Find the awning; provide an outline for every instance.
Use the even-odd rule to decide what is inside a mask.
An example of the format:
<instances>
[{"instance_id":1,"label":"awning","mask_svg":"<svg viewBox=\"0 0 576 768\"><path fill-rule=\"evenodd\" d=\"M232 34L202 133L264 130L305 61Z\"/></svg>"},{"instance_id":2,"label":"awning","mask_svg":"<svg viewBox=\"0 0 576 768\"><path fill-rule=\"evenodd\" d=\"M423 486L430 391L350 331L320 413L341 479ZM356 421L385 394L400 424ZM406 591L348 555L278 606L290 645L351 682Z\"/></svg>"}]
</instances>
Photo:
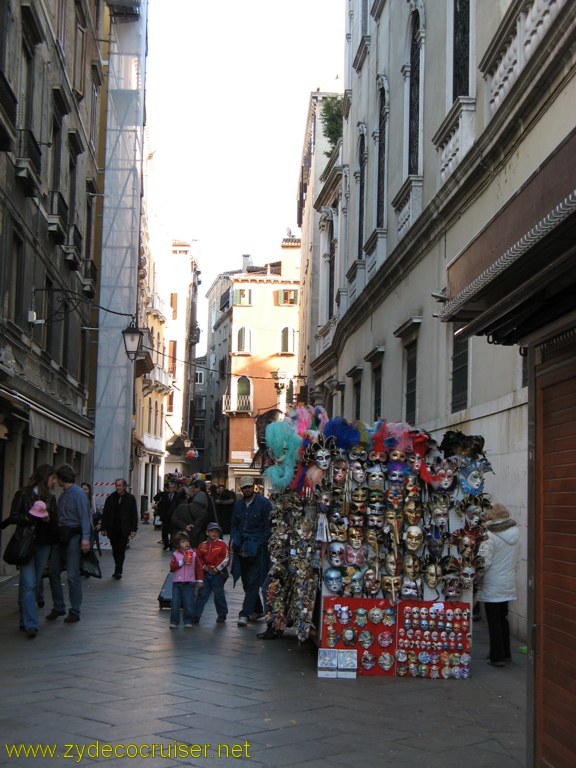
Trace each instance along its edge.
<instances>
[{"instance_id":1,"label":"awning","mask_svg":"<svg viewBox=\"0 0 576 768\"><path fill-rule=\"evenodd\" d=\"M24 395L0 386L0 397L5 398L12 404L28 415L28 431L31 436L44 441L57 444L83 454L87 454L93 437L91 433L63 418L42 409L30 399Z\"/></svg>"},{"instance_id":2,"label":"awning","mask_svg":"<svg viewBox=\"0 0 576 768\"><path fill-rule=\"evenodd\" d=\"M89 450L90 442L88 435L56 418L48 418L37 411L31 408L29 415L29 435L50 443L54 443L73 450L82 454L87 454Z\"/></svg>"}]
</instances>

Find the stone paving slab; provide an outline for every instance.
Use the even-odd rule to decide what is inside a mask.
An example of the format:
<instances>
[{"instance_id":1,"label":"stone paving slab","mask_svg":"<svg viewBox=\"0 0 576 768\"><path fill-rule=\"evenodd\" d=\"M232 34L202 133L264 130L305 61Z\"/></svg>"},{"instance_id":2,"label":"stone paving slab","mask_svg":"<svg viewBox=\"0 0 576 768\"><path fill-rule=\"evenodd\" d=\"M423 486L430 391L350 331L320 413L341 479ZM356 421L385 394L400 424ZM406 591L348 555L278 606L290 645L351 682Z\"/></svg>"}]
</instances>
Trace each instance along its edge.
<instances>
[{"instance_id":1,"label":"stone paving slab","mask_svg":"<svg viewBox=\"0 0 576 768\"><path fill-rule=\"evenodd\" d=\"M18 768L74 764L113 768L171 768L224 765L245 768L362 766L368 768L415 766L427 768L525 768L526 712L526 658L513 649L514 662L501 670L486 665L487 633L484 622L474 625L472 678L462 681L381 678L319 679L316 673L316 650L311 642L301 644L290 631L275 641L259 641L255 635L265 627L263 620L238 629L236 619L242 598L241 587L226 583L230 612L227 624L216 626L214 605L207 605L201 624L190 629L169 630L169 611L158 609L157 596L170 560L161 550L156 530L143 526L127 554L124 580L114 582L111 553L102 552L103 580L85 580L82 619L78 624L42 623L38 637L31 641L18 631L17 588L14 579L0 584L0 733L0 768ZM7 757L5 744L76 744L84 747L96 741L127 745L219 744L234 746L246 740L250 743L250 757L177 757L86 758L78 763L62 759ZM49 587L46 583L47 604L43 616L50 610Z\"/></svg>"}]
</instances>

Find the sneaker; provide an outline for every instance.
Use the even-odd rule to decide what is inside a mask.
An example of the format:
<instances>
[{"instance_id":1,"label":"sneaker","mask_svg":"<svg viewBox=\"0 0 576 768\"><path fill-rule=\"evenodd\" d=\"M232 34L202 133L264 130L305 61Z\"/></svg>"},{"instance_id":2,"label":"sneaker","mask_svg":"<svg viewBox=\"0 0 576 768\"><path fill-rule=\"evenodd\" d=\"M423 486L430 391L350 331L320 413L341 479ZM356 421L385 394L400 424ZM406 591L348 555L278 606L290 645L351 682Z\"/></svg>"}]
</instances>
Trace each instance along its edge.
<instances>
[{"instance_id":1,"label":"sneaker","mask_svg":"<svg viewBox=\"0 0 576 768\"><path fill-rule=\"evenodd\" d=\"M76 622L80 621L80 615L72 611L69 611L68 615L64 618L64 623L76 623Z\"/></svg>"},{"instance_id":2,"label":"sneaker","mask_svg":"<svg viewBox=\"0 0 576 768\"><path fill-rule=\"evenodd\" d=\"M184 624L184 627L187 628L192 628L193 626L193 624Z\"/></svg>"},{"instance_id":3,"label":"sneaker","mask_svg":"<svg viewBox=\"0 0 576 768\"><path fill-rule=\"evenodd\" d=\"M241 615L240 615L238 619L237 624L239 627L243 627L247 626L248 621L248 617Z\"/></svg>"},{"instance_id":4,"label":"sneaker","mask_svg":"<svg viewBox=\"0 0 576 768\"><path fill-rule=\"evenodd\" d=\"M268 627L264 632L256 634L258 639L275 639L279 637L279 633L271 627Z\"/></svg>"},{"instance_id":5,"label":"sneaker","mask_svg":"<svg viewBox=\"0 0 576 768\"><path fill-rule=\"evenodd\" d=\"M48 621L54 621L61 616L64 616L66 613L66 611L62 610L53 609L46 615L45 620Z\"/></svg>"},{"instance_id":6,"label":"sneaker","mask_svg":"<svg viewBox=\"0 0 576 768\"><path fill-rule=\"evenodd\" d=\"M224 616L220 616L216 618L216 623L221 624L226 622L226 617Z\"/></svg>"},{"instance_id":7,"label":"sneaker","mask_svg":"<svg viewBox=\"0 0 576 768\"><path fill-rule=\"evenodd\" d=\"M169 626L171 628L177 628L178 626L178 624L171 623Z\"/></svg>"}]
</instances>

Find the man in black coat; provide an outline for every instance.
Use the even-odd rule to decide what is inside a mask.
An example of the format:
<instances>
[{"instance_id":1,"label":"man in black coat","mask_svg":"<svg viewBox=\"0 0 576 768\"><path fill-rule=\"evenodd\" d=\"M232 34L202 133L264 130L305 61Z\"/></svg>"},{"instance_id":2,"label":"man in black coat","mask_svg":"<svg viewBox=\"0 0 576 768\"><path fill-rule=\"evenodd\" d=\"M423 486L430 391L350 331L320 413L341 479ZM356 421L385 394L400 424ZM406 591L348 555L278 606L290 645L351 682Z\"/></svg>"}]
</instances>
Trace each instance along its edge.
<instances>
[{"instance_id":1,"label":"man in black coat","mask_svg":"<svg viewBox=\"0 0 576 768\"><path fill-rule=\"evenodd\" d=\"M126 490L127 484L124 479L116 479L115 484L116 491L110 494L105 501L102 519L102 532L108 536L111 544L115 567L113 578L118 579L122 578L124 559L129 539L135 537L138 527L138 513L136 500L134 496Z\"/></svg>"},{"instance_id":2,"label":"man in black coat","mask_svg":"<svg viewBox=\"0 0 576 768\"><path fill-rule=\"evenodd\" d=\"M169 481L167 489L161 494L157 502L157 512L161 521L161 531L163 550L166 551L170 549L170 536L171 520L173 513L176 508L183 500L181 496L178 492L177 483Z\"/></svg>"}]
</instances>

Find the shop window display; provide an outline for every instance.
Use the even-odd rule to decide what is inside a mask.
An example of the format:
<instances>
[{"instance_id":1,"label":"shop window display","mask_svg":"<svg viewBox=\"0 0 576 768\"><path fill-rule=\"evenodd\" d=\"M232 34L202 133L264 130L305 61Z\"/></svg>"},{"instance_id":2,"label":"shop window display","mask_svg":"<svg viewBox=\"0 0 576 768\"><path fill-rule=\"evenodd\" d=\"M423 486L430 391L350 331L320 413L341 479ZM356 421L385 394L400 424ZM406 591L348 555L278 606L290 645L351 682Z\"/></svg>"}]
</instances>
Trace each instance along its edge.
<instances>
[{"instance_id":1,"label":"shop window display","mask_svg":"<svg viewBox=\"0 0 576 768\"><path fill-rule=\"evenodd\" d=\"M448 431L439 445L430 435L407 424L380 421L372 426L339 418L329 420L323 408L299 408L283 421L267 425L265 442L271 446L263 473L272 484L273 520L269 597L272 627L279 632L292 625L302 642L312 635L319 646L318 669L323 676L379 675L463 680L470 676L472 594L484 566L477 553L484 534L481 521L491 499L485 492L486 473L491 472L482 437Z\"/></svg>"}]
</instances>

